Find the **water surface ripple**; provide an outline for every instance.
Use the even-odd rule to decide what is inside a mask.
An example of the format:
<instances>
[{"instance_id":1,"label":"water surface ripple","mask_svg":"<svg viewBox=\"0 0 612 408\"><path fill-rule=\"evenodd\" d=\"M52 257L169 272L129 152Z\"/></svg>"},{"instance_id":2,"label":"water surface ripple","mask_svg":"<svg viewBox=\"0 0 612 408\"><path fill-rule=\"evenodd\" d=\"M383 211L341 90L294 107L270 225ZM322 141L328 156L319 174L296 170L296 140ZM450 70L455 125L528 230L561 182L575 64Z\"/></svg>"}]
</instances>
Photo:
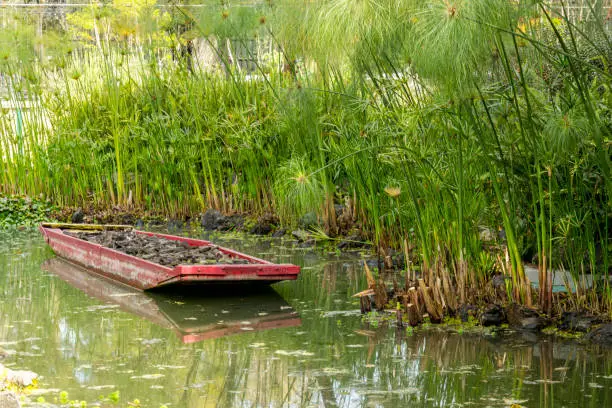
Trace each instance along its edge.
<instances>
[{"instance_id":1,"label":"water surface ripple","mask_svg":"<svg viewBox=\"0 0 612 408\"><path fill-rule=\"evenodd\" d=\"M421 331L409 335L405 331L366 323L358 314L358 304L350 296L365 286L358 256L316 253L293 247L288 240L227 236L206 237L216 242L268 260L296 263L304 268L298 281L274 285L272 290L258 293L167 293L143 294L90 275L55 258L37 232L0 233L0 360L5 366L36 371L42 376L40 383L47 401L54 401L60 390L68 392L69 398L94 403L119 390L121 405L138 398L143 407L372 407L509 407L513 404L526 407L612 407L612 352L584 347L573 341L522 335L488 336Z\"/></svg>"}]
</instances>

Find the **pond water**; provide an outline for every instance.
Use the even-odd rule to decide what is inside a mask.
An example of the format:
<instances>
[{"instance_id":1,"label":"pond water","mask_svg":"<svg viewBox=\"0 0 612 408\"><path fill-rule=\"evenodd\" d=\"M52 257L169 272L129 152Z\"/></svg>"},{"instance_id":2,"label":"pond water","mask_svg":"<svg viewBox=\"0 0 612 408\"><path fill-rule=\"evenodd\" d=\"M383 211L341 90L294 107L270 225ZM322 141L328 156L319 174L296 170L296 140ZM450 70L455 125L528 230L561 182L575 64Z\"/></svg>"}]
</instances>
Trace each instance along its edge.
<instances>
[{"instance_id":1,"label":"pond water","mask_svg":"<svg viewBox=\"0 0 612 408\"><path fill-rule=\"evenodd\" d=\"M533 407L612 407L612 352L583 346L573 341L515 334L482 335L424 330L411 332L368 322L360 316L358 303L350 296L365 287L359 256L330 254L293 247L290 241L219 235L205 238L262 258L301 265L303 269L298 281L273 285L272 290L254 294L234 293L230 296L167 293L146 295L86 274L55 258L36 231L0 234L0 363L10 367L39 372L45 401L57 404L60 391L68 392L68 398L109 407L118 395L120 407L137 398L142 407L387 407L402 406L439 407Z\"/></svg>"}]
</instances>

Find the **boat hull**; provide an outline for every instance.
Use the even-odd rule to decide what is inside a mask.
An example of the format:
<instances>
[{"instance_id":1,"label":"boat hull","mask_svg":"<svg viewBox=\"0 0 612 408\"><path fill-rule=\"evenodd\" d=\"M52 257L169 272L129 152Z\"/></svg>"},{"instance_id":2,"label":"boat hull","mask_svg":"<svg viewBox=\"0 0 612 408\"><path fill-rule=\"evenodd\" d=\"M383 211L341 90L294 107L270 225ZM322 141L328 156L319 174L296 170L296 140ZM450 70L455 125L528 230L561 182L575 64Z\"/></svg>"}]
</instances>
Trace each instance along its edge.
<instances>
[{"instance_id":1,"label":"boat hull","mask_svg":"<svg viewBox=\"0 0 612 408\"><path fill-rule=\"evenodd\" d=\"M299 266L288 264L276 264L225 248L216 246L223 253L249 261L249 264L181 265L172 268L161 265L65 234L62 229L41 226L40 230L48 244L58 256L106 277L140 290L148 290L177 284L260 283L269 284L285 280L296 280L300 270ZM210 246L212 242L170 235L139 231L133 231L136 233L184 242L192 246Z\"/></svg>"}]
</instances>

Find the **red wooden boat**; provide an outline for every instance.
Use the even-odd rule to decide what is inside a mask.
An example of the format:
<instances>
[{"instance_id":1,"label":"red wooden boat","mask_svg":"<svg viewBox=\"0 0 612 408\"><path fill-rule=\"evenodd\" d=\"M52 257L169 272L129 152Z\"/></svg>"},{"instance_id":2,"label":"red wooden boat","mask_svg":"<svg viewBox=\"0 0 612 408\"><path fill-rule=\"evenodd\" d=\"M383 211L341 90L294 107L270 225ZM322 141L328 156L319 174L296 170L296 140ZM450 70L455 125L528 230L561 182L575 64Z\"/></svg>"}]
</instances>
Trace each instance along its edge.
<instances>
[{"instance_id":1,"label":"red wooden boat","mask_svg":"<svg viewBox=\"0 0 612 408\"><path fill-rule=\"evenodd\" d=\"M131 229L125 226L92 226L80 224L54 224L44 223L39 228L46 241L58 256L116 281L121 282L139 290L147 290L172 285L189 283L194 284L227 283L265 283L269 284L285 280L296 280L301 267L290 264L276 264L229 249L217 246L214 247L225 255L249 262L245 264L218 264L178 265L172 268L162 265L66 234L67 231L92 229L104 230ZM212 242L164 234L133 230L136 233L181 242L193 247L212 246Z\"/></svg>"}]
</instances>

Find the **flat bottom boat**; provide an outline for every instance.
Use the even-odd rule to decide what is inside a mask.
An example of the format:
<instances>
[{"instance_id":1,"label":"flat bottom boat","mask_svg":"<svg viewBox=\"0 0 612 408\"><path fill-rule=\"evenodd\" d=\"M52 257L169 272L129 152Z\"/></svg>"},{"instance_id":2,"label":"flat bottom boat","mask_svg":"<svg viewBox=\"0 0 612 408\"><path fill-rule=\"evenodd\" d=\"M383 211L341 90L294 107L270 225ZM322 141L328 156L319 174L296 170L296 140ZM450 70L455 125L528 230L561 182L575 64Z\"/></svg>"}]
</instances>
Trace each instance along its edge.
<instances>
[{"instance_id":1,"label":"flat bottom boat","mask_svg":"<svg viewBox=\"0 0 612 408\"><path fill-rule=\"evenodd\" d=\"M217 246L208 241L163 234L135 230L128 226L104 226L81 224L59 224L43 223L39 228L45 240L58 256L108 278L122 283L139 290L149 290L179 284L259 283L269 284L285 280L296 280L301 268L291 264L276 264L229 249ZM87 239L87 235L104 234L121 231L130 233L130 237L138 239L155 238L158 244L166 242L169 247L180 245L183 249L190 249L201 254L213 249L218 260L212 259L212 263L195 263L199 258L193 256L188 264L177 264L161 261L163 249L147 260L137 253L131 254L117 246L111 249L103 239L93 240Z\"/></svg>"}]
</instances>

